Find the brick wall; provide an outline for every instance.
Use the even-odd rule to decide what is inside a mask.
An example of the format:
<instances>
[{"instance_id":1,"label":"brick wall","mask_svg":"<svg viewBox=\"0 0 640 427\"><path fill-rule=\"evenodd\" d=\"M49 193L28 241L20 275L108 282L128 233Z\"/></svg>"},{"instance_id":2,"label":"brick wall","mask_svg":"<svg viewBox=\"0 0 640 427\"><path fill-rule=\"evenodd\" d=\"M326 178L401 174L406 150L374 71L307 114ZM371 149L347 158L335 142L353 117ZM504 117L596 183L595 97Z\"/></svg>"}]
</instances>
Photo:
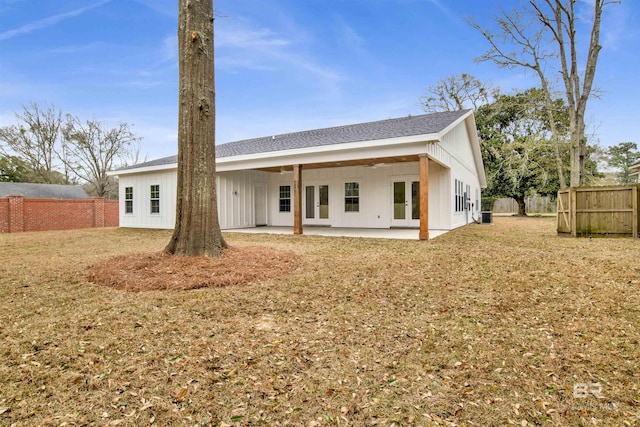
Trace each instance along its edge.
<instances>
[{"instance_id":1,"label":"brick wall","mask_svg":"<svg viewBox=\"0 0 640 427\"><path fill-rule=\"evenodd\" d=\"M8 218L9 206L9 202L8 198L0 198L0 233L5 233L9 231L9 223Z\"/></svg>"},{"instance_id":2,"label":"brick wall","mask_svg":"<svg viewBox=\"0 0 640 427\"><path fill-rule=\"evenodd\" d=\"M80 199L75 200L67 199L27 199L21 196L8 196L0 199L0 232L12 232L58 230L101 227L111 227L118 226L119 220L119 214L118 201L107 201L102 198Z\"/></svg>"},{"instance_id":3,"label":"brick wall","mask_svg":"<svg viewBox=\"0 0 640 427\"><path fill-rule=\"evenodd\" d=\"M104 217L105 227L119 227L119 204L117 200L105 200Z\"/></svg>"}]
</instances>

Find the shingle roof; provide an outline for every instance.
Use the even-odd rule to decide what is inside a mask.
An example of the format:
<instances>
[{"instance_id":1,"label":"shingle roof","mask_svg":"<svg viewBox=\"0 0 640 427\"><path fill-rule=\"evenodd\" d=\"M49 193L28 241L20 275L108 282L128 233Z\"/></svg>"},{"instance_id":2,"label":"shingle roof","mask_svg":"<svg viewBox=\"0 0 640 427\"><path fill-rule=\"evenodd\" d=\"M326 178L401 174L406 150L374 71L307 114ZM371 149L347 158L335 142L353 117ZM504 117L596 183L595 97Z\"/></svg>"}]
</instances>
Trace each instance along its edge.
<instances>
[{"instance_id":1,"label":"shingle roof","mask_svg":"<svg viewBox=\"0 0 640 427\"><path fill-rule=\"evenodd\" d=\"M27 198L43 198L66 199L85 199L90 198L81 186L71 185L45 184L6 182L0 182L0 197L4 197L10 195L21 195Z\"/></svg>"},{"instance_id":2,"label":"shingle roof","mask_svg":"<svg viewBox=\"0 0 640 427\"><path fill-rule=\"evenodd\" d=\"M444 112L390 119L378 121L290 133L244 140L221 144L216 146L216 157L219 158L296 149L364 141L438 133L467 113L469 109L451 112ZM125 170L169 164L175 164L178 156L174 155L119 169Z\"/></svg>"}]
</instances>

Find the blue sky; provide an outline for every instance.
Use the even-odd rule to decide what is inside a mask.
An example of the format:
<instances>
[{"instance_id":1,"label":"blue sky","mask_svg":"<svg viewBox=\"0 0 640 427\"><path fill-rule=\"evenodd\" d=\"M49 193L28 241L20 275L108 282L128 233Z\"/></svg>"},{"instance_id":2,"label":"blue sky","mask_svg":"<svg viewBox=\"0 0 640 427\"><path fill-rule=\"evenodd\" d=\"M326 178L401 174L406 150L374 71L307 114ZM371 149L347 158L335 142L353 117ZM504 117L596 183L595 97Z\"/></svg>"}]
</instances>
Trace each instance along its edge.
<instances>
[{"instance_id":1,"label":"blue sky","mask_svg":"<svg viewBox=\"0 0 640 427\"><path fill-rule=\"evenodd\" d=\"M405 116L422 112L417 98L440 79L465 72L501 87L504 92L531 87L537 82L534 76L473 61L488 48L482 37L466 23L467 16L487 25L502 5L509 10L513 1L450 0L215 0L214 7L221 16L216 21L217 143L301 130ZM123 120L134 125L134 131L143 138L140 150L151 159L177 153L177 0L0 0L0 126L15 123L13 112L28 102L53 103L65 112L113 125ZM609 6L604 17L600 62L595 84L601 91L600 98L592 100L587 115L590 130L604 146L626 141L640 142L640 87L638 75L640 47L640 5L637 0L623 0L622 4Z\"/></svg>"}]
</instances>

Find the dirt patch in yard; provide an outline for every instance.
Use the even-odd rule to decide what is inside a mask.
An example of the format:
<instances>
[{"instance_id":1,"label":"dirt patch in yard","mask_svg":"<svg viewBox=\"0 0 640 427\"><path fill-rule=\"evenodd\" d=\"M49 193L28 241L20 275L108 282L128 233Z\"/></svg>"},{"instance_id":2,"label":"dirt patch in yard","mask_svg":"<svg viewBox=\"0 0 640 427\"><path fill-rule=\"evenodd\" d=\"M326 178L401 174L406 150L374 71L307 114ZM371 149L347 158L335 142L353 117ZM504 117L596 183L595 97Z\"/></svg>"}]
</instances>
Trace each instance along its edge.
<instances>
[{"instance_id":1,"label":"dirt patch in yard","mask_svg":"<svg viewBox=\"0 0 640 427\"><path fill-rule=\"evenodd\" d=\"M265 247L250 246L226 248L220 258L197 257L178 257L162 253L138 254L121 256L90 266L88 280L94 283L108 286L118 289L132 291L171 290L185 290L229 286L264 280L285 274L295 269L298 264L298 257L291 252Z\"/></svg>"}]
</instances>

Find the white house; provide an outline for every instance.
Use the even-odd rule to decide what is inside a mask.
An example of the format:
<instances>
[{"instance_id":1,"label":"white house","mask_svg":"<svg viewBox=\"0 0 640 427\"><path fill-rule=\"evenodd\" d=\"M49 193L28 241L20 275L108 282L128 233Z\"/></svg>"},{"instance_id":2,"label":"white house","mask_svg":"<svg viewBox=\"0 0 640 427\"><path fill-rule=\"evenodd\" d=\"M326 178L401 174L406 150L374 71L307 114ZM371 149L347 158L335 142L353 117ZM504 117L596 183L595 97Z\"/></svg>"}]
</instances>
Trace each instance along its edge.
<instances>
[{"instance_id":1,"label":"white house","mask_svg":"<svg viewBox=\"0 0 640 427\"><path fill-rule=\"evenodd\" d=\"M420 239L429 239L429 230L449 230L468 224L479 216L481 189L487 186L473 112L466 110L407 117L271 136L222 144L216 147L216 157L219 221L222 229L230 229L263 226L292 226L295 234L302 234L304 226L355 227L360 228L419 228ZM177 155L121 169L110 173L120 178L120 227L173 228L175 224L177 169Z\"/></svg>"}]
</instances>

